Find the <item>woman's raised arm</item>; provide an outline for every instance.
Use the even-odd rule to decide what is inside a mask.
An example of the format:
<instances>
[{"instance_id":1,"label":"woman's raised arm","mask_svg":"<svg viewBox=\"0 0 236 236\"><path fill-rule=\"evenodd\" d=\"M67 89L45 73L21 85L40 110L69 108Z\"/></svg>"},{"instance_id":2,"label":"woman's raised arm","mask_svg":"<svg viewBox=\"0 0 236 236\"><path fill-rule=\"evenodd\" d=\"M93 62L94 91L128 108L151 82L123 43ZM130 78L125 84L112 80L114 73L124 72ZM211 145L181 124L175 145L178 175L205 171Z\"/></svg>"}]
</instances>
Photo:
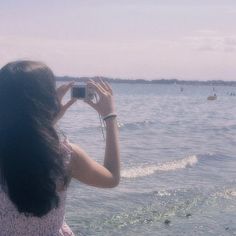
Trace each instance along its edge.
<instances>
[{"instance_id":1,"label":"woman's raised arm","mask_svg":"<svg viewBox=\"0 0 236 236\"><path fill-rule=\"evenodd\" d=\"M71 166L70 164L72 177L86 184L97 187L108 188L114 187L118 185L120 180L120 158L119 141L119 137L117 123L115 113L114 103L112 90L110 86L106 83L102 81L98 82L90 81L87 88L92 89L98 93L99 97L99 100L96 104L89 100L85 101L92 107L101 115L105 117L110 114L105 120L106 124L106 144L104 162L103 166L94 160L83 150L79 146L75 144L70 144L73 151L72 155Z\"/></svg>"}]
</instances>

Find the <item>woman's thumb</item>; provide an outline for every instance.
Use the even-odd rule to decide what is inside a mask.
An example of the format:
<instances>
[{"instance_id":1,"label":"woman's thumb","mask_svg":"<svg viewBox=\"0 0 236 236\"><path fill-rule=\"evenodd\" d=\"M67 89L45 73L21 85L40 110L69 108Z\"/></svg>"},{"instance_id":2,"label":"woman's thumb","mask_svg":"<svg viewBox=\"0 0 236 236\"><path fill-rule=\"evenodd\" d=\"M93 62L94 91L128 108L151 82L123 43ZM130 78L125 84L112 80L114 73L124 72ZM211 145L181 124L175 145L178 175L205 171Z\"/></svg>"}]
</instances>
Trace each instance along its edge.
<instances>
[{"instance_id":1,"label":"woman's thumb","mask_svg":"<svg viewBox=\"0 0 236 236\"><path fill-rule=\"evenodd\" d=\"M90 105L90 106L96 110L96 104L91 101L93 100L87 99L83 101L85 101L85 103L86 103Z\"/></svg>"},{"instance_id":2,"label":"woman's thumb","mask_svg":"<svg viewBox=\"0 0 236 236\"><path fill-rule=\"evenodd\" d=\"M77 101L77 98L73 98L67 102L63 107L64 111L65 111L72 105Z\"/></svg>"}]
</instances>

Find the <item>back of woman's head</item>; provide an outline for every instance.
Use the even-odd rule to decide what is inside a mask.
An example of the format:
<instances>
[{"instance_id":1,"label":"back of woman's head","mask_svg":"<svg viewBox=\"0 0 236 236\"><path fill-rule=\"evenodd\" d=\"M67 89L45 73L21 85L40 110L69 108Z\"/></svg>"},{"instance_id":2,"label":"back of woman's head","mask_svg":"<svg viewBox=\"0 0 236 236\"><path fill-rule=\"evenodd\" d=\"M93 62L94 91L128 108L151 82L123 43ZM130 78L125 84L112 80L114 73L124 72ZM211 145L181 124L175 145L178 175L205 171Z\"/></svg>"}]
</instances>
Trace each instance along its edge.
<instances>
[{"instance_id":1,"label":"back of woman's head","mask_svg":"<svg viewBox=\"0 0 236 236\"><path fill-rule=\"evenodd\" d=\"M0 162L1 184L11 200L17 208L19 212L40 217L46 214L53 208L57 207L59 203L59 199L56 189L58 180L63 180L66 185L66 174L60 150L60 146L59 139L53 125L53 121L60 108L56 93L54 76L51 70L42 63L29 61L17 61L5 65L0 71Z\"/></svg>"}]
</instances>

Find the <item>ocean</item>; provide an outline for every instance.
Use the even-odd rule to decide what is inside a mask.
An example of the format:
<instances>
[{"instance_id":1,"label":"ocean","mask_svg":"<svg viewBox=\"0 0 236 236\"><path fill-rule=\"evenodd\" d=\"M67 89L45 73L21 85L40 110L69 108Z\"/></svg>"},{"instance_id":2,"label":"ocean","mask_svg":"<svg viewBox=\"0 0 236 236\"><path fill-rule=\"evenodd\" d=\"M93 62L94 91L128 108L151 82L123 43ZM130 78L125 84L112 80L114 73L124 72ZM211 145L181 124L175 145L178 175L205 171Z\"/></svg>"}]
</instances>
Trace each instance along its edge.
<instances>
[{"instance_id":1,"label":"ocean","mask_svg":"<svg viewBox=\"0 0 236 236\"><path fill-rule=\"evenodd\" d=\"M120 133L121 159L121 181L118 187L111 189L99 189L85 185L72 179L68 192L66 210L66 221L76 235L113 236L137 236L173 235L178 236L205 235L236 235L236 97L228 95L232 92L236 92L236 87L214 86L214 92L212 86L169 85L147 84L111 84L114 90ZM78 144L90 154L98 162L103 163L104 149L105 143L102 136L99 118L95 111L82 101L77 101L68 111L59 124L71 141ZM207 97L215 93L219 97L214 101L208 101Z\"/></svg>"}]
</instances>

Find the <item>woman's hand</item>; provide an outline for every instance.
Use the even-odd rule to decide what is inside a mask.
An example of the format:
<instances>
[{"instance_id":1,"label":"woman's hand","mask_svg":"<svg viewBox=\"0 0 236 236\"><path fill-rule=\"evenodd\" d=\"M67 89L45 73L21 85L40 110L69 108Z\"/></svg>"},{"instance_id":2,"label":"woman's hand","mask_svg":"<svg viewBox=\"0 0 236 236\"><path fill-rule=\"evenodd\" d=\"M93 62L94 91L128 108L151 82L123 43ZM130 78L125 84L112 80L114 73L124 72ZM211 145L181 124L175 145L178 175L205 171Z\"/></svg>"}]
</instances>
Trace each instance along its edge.
<instances>
[{"instance_id":1,"label":"woman's hand","mask_svg":"<svg viewBox=\"0 0 236 236\"><path fill-rule=\"evenodd\" d=\"M70 99L67 103L63 104L62 103L63 98L67 92L71 89L74 83L75 82L69 82L71 83L61 85L56 91L57 93L58 99L60 103L60 111L55 118L53 123L56 124L63 116L68 108L78 100L75 98Z\"/></svg>"},{"instance_id":2,"label":"woman's hand","mask_svg":"<svg viewBox=\"0 0 236 236\"><path fill-rule=\"evenodd\" d=\"M97 103L92 102L94 101L89 100L85 100L86 104L87 103L97 111L101 116L105 116L111 113L114 113L115 111L115 107L114 102L113 93L112 89L108 83L101 80L97 81L99 82L92 81L94 80L89 80L88 84L87 82L88 89L94 91L99 95L99 99Z\"/></svg>"}]
</instances>

